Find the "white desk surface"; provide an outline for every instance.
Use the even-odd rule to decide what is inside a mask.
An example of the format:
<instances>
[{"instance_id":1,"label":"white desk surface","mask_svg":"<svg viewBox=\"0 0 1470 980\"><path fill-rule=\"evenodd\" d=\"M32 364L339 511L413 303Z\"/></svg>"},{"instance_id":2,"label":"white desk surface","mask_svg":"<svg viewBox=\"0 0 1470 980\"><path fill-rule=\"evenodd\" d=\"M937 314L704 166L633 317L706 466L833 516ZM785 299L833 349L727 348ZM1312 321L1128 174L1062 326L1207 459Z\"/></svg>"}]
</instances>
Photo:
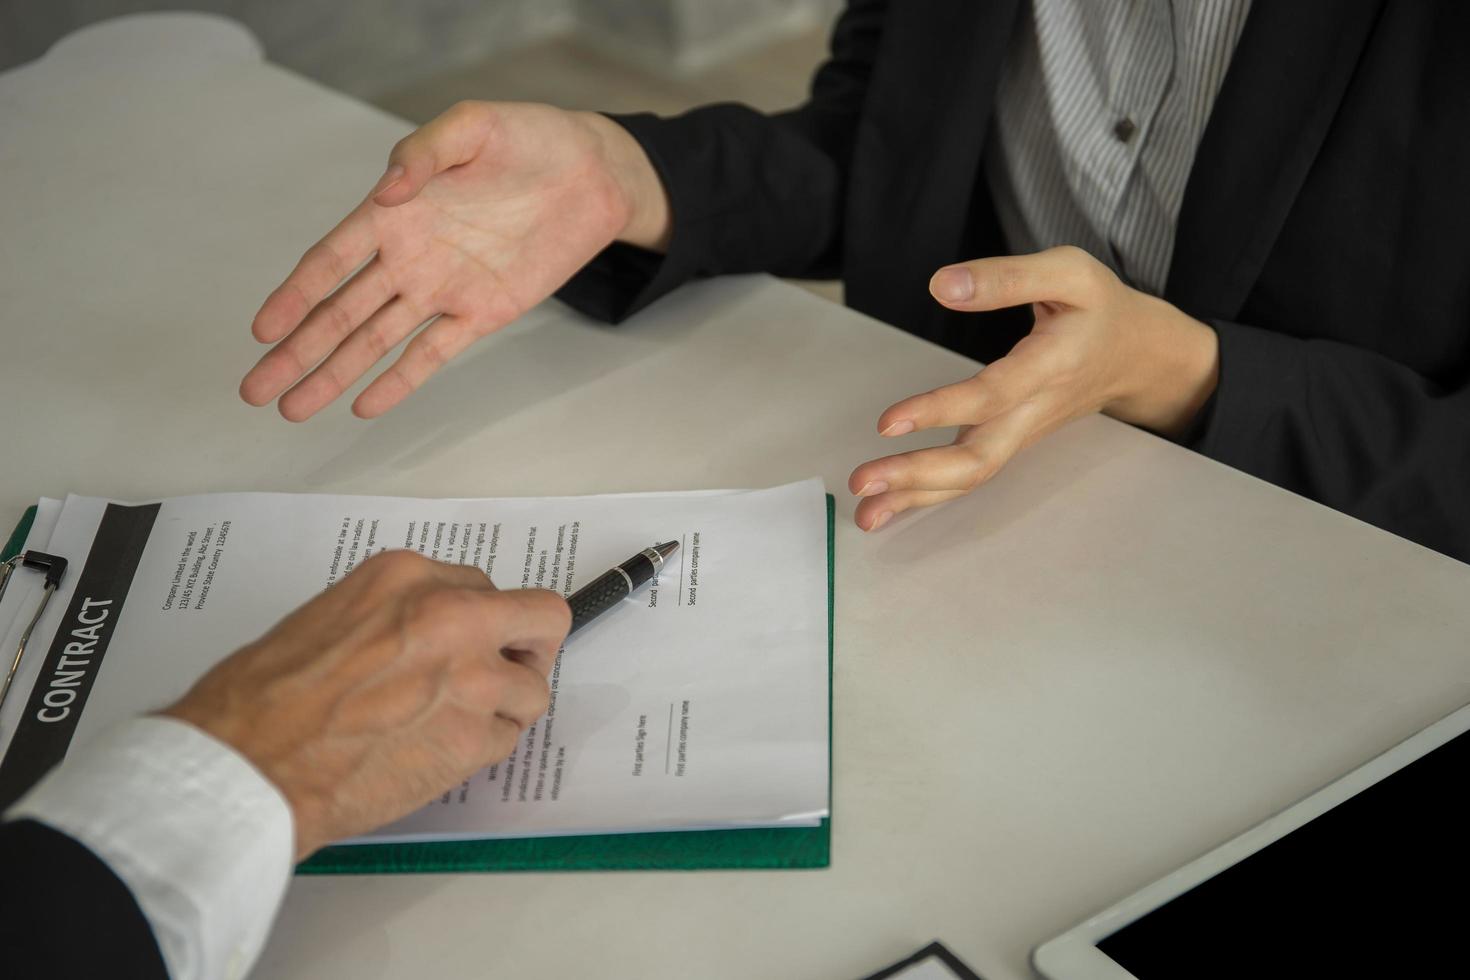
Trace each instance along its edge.
<instances>
[{"instance_id":1,"label":"white desk surface","mask_svg":"<svg viewBox=\"0 0 1470 980\"><path fill-rule=\"evenodd\" d=\"M295 881L256 977L843 978L859 977L939 937L990 980L1027 976L1030 947L1324 783L1469 699L1470 569L1106 419L1090 418L1058 432L968 499L901 520L873 537L854 529L844 481L852 466L889 448L873 432L876 413L897 398L969 373L973 363L765 277L715 281L684 289L621 328L604 328L551 304L471 352L400 408L372 424L352 419L343 402L301 427L239 402L235 385L260 351L247 332L252 312L303 251L375 181L405 124L262 61L256 43L229 22L194 15L155 15L112 22L72 35L42 60L0 76L0 389L6 398L0 512L11 520L38 496L80 492L130 498L242 489L476 496L771 485L817 473L838 496L833 866L809 872L607 873L313 878Z\"/></svg>"}]
</instances>

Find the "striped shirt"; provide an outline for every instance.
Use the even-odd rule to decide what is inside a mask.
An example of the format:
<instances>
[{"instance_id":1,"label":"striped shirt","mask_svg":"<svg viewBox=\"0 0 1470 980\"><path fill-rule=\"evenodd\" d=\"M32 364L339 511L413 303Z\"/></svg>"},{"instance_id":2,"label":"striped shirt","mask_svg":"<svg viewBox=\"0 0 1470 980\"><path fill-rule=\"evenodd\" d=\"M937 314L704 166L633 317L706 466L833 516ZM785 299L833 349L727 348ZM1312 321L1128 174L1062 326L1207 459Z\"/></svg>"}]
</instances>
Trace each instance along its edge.
<instances>
[{"instance_id":1,"label":"striped shirt","mask_svg":"<svg viewBox=\"0 0 1470 980\"><path fill-rule=\"evenodd\" d=\"M1250 7L1250 0L1033 0L1022 11L999 88L995 125L987 145L983 170L1012 252L1028 252L1065 243L1081 246L1115 271L1132 286L1156 294L1163 292L1172 256L1176 225L1188 175L1213 104Z\"/></svg>"}]
</instances>

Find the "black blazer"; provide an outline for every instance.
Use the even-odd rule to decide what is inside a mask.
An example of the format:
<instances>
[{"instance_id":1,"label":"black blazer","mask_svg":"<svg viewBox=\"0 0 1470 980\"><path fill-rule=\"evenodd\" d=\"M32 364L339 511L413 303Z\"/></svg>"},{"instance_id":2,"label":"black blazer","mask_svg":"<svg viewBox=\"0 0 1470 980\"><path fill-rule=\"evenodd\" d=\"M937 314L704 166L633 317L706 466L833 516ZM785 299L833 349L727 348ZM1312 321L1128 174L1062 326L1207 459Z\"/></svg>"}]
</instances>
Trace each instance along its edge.
<instances>
[{"instance_id":1,"label":"black blazer","mask_svg":"<svg viewBox=\"0 0 1470 980\"><path fill-rule=\"evenodd\" d=\"M1165 299L1218 330L1221 384L1188 443L1202 453L1463 560L1470 560L1470 199L1470 5L1459 0L1294 0L1253 5L1202 139L1183 201ZM926 293L931 273L952 261L1008 252L979 165L1020 0L851 0L833 35L831 59L818 70L806 105L771 117L737 105L708 106L667 121L641 115L618 118L645 147L672 197L675 228L666 258L618 245L602 254L558 295L586 313L616 321L694 276L756 271L844 279L849 306L984 361L1002 356L1027 328L1030 316L958 314L941 309Z\"/></svg>"},{"instance_id":2,"label":"black blazer","mask_svg":"<svg viewBox=\"0 0 1470 980\"><path fill-rule=\"evenodd\" d=\"M116 977L120 980L166 980L167 972L150 926L126 885L90 850L72 838L35 821L23 820L0 824L0 946L0 962L5 976L14 980Z\"/></svg>"}]
</instances>

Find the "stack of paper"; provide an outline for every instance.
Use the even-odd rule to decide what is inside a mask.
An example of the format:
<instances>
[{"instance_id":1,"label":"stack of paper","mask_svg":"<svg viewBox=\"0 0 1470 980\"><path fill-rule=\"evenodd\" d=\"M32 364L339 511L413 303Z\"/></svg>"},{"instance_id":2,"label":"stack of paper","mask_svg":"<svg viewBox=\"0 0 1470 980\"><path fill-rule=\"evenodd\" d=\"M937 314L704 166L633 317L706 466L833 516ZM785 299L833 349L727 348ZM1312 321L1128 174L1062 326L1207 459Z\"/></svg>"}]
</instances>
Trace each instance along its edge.
<instances>
[{"instance_id":1,"label":"stack of paper","mask_svg":"<svg viewBox=\"0 0 1470 980\"><path fill-rule=\"evenodd\" d=\"M42 500L25 547L65 556L72 565L37 629L0 719L0 803L9 802L75 746L129 716L166 706L216 661L259 636L282 616L380 550L400 548L485 569L500 588L539 587L567 594L654 541L676 539L682 547L654 584L576 635L563 652L552 677L552 708L524 737L513 755L363 842L408 841L750 827L813 826L829 813L828 539L826 502L818 480L768 490L521 499L445 500L286 494L212 494L130 506L88 497ZM41 576L18 570L0 608L6 665L40 596Z\"/></svg>"}]
</instances>

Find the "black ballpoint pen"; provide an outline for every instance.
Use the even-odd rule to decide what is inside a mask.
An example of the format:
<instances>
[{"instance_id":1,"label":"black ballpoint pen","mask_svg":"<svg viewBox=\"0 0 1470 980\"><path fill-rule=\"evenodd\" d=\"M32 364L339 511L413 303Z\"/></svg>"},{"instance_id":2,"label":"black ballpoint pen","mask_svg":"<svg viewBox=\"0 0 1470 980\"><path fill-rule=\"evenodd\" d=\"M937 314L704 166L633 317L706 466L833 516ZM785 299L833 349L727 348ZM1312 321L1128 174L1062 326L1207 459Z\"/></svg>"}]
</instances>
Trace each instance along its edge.
<instances>
[{"instance_id":1,"label":"black ballpoint pen","mask_svg":"<svg viewBox=\"0 0 1470 980\"><path fill-rule=\"evenodd\" d=\"M643 550L587 584L569 597L568 602L572 612L572 620L568 637L650 581L662 568L665 561L679 546L678 541L669 541Z\"/></svg>"}]
</instances>

